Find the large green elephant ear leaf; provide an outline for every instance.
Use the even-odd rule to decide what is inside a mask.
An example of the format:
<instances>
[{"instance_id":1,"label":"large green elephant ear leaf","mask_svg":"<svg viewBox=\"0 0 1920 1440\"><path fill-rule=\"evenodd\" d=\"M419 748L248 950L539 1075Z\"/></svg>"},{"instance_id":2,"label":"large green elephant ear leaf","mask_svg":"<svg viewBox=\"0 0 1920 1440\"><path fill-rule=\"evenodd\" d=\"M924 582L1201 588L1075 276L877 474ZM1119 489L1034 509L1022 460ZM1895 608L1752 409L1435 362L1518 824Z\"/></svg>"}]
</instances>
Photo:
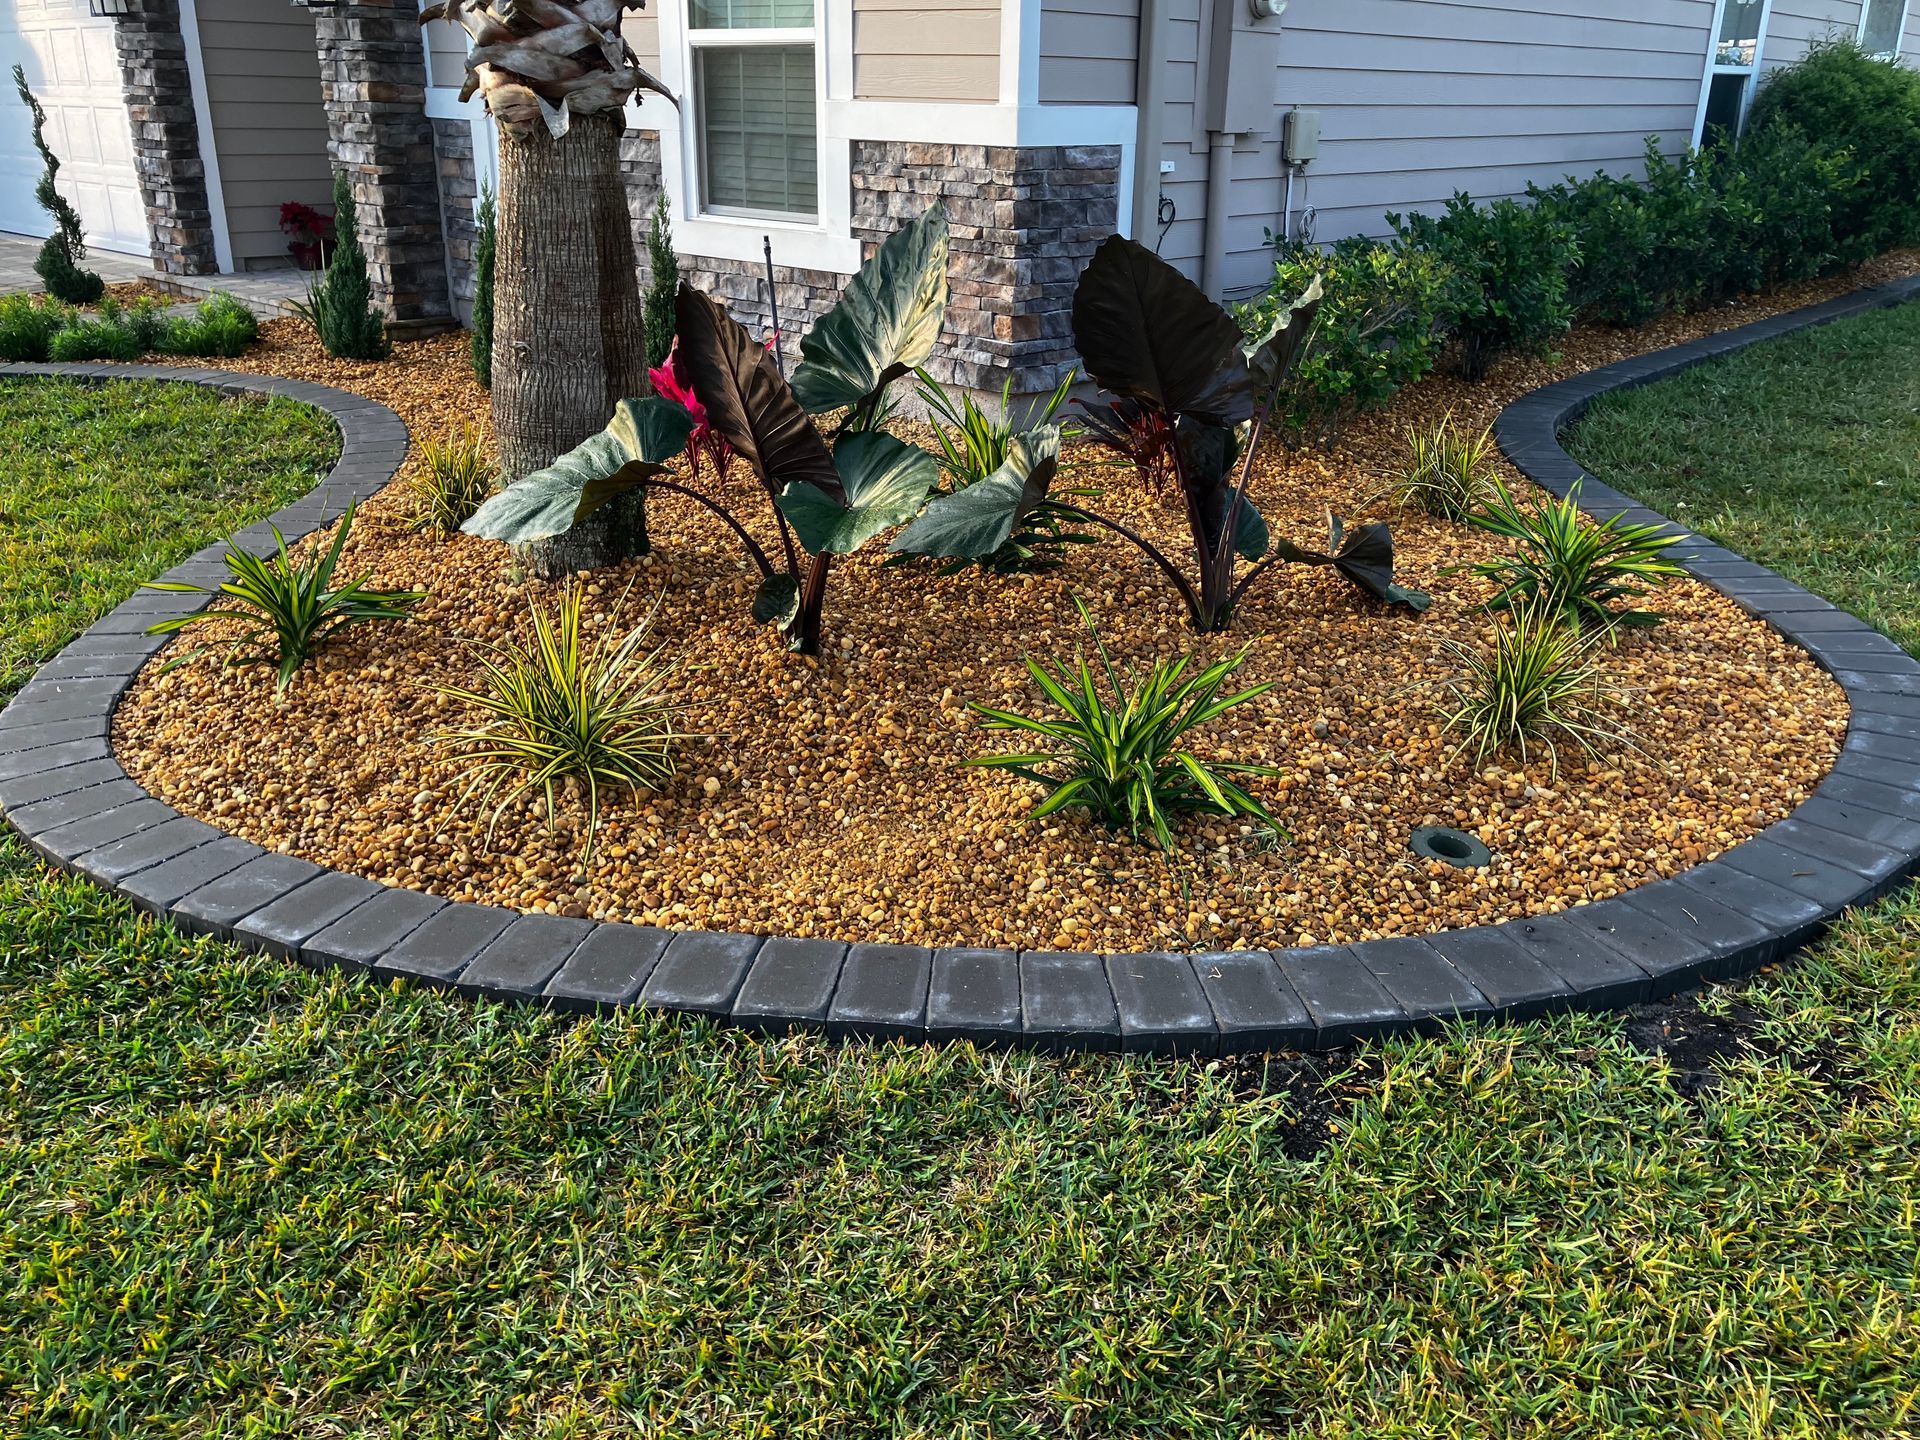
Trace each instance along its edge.
<instances>
[{"instance_id":1,"label":"large green elephant ear leaf","mask_svg":"<svg viewBox=\"0 0 1920 1440\"><path fill-rule=\"evenodd\" d=\"M1393 543L1389 527L1382 523L1364 524L1347 535L1339 516L1329 513L1329 551L1311 551L1283 539L1274 544L1277 557L1288 562L1317 566L1330 565L1351 582L1386 603L1402 605L1422 613L1432 604L1428 594L1395 583Z\"/></svg>"},{"instance_id":2,"label":"large green elephant ear leaf","mask_svg":"<svg viewBox=\"0 0 1920 1440\"><path fill-rule=\"evenodd\" d=\"M802 361L795 371L791 385L803 409L815 414L861 405L929 359L939 334L948 298L949 234L945 207L938 203L887 239L848 284L837 304L801 340Z\"/></svg>"},{"instance_id":3,"label":"large green elephant ear leaf","mask_svg":"<svg viewBox=\"0 0 1920 1440\"><path fill-rule=\"evenodd\" d=\"M832 456L809 415L800 407L771 354L717 302L683 282L676 298L676 333L692 390L706 410L707 423L753 468L770 494L777 497L788 484L810 483L837 497L840 485Z\"/></svg>"},{"instance_id":4,"label":"large green elephant ear leaf","mask_svg":"<svg viewBox=\"0 0 1920 1440\"><path fill-rule=\"evenodd\" d=\"M1288 378L1304 357L1322 301L1322 279L1317 273L1301 294L1270 317L1263 329L1244 344L1243 351L1257 397L1263 398Z\"/></svg>"},{"instance_id":5,"label":"large green elephant ear leaf","mask_svg":"<svg viewBox=\"0 0 1920 1440\"><path fill-rule=\"evenodd\" d=\"M1012 536L1023 519L1046 498L1058 468L1060 429L1050 424L1013 438L1005 461L995 472L953 494L939 497L898 537L890 549L898 553L979 560L995 554Z\"/></svg>"},{"instance_id":6,"label":"large green elephant ear leaf","mask_svg":"<svg viewBox=\"0 0 1920 1440\"><path fill-rule=\"evenodd\" d=\"M918 512L938 479L938 466L931 453L882 432L856 432L842 437L835 449L842 494L838 499L806 481L787 486L776 501L803 547L811 554L849 554L886 529L905 522Z\"/></svg>"},{"instance_id":7,"label":"large green elephant ear leaf","mask_svg":"<svg viewBox=\"0 0 1920 1440\"><path fill-rule=\"evenodd\" d=\"M609 501L667 470L667 463L684 450L694 422L684 407L659 397L621 400L609 425L546 468L529 475L489 498L462 527L465 533L516 544L547 540L567 532Z\"/></svg>"},{"instance_id":8,"label":"large green elephant ear leaf","mask_svg":"<svg viewBox=\"0 0 1920 1440\"><path fill-rule=\"evenodd\" d=\"M1078 281L1072 305L1072 328L1085 372L1109 393L1138 401L1166 413L1217 425L1232 425L1251 418L1254 409L1240 325L1180 272L1142 245L1116 234L1101 244Z\"/></svg>"}]
</instances>

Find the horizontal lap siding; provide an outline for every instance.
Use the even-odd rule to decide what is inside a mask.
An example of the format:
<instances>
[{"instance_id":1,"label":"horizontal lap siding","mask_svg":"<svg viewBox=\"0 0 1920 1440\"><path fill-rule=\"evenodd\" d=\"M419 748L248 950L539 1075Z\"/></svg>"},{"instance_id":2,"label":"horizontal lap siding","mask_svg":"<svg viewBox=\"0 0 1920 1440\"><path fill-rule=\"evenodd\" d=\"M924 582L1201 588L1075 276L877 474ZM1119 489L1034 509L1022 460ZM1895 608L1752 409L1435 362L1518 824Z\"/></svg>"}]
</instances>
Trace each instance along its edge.
<instances>
[{"instance_id":1,"label":"horizontal lap siding","mask_svg":"<svg viewBox=\"0 0 1920 1440\"><path fill-rule=\"evenodd\" d=\"M1039 65L1039 98L1042 104L1131 104L1135 102L1139 0L1043 0Z\"/></svg>"},{"instance_id":2,"label":"horizontal lap siding","mask_svg":"<svg viewBox=\"0 0 1920 1440\"><path fill-rule=\"evenodd\" d=\"M465 58L468 48L466 33L458 24L443 19L426 23L422 28L428 60L429 85L457 89L464 84L466 71Z\"/></svg>"},{"instance_id":3,"label":"horizontal lap siding","mask_svg":"<svg viewBox=\"0 0 1920 1440\"><path fill-rule=\"evenodd\" d=\"M1769 69L1794 62L1802 57L1811 43L1832 36L1851 40L1857 35L1863 8L1862 0L1773 0L1762 51L1763 65Z\"/></svg>"},{"instance_id":4,"label":"horizontal lap siding","mask_svg":"<svg viewBox=\"0 0 1920 1440\"><path fill-rule=\"evenodd\" d=\"M1001 9L993 0L854 0L854 89L856 98L932 102L994 102L999 94Z\"/></svg>"},{"instance_id":5,"label":"horizontal lap siding","mask_svg":"<svg viewBox=\"0 0 1920 1440\"><path fill-rule=\"evenodd\" d=\"M331 201L331 176L314 25L308 10L253 0L198 0L201 51L226 215L236 268L245 268L248 260L274 263L288 260L288 237L279 229L279 206L290 200L325 208Z\"/></svg>"}]
</instances>

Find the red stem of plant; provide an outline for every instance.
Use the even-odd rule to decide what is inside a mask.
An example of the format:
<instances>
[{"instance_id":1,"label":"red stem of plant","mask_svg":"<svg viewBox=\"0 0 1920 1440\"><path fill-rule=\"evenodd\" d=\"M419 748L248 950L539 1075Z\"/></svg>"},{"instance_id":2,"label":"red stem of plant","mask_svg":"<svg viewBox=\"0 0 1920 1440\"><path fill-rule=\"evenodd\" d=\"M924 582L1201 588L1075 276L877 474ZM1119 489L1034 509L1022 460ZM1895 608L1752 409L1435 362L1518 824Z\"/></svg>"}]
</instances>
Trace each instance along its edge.
<instances>
[{"instance_id":1,"label":"red stem of plant","mask_svg":"<svg viewBox=\"0 0 1920 1440\"><path fill-rule=\"evenodd\" d=\"M1062 513L1083 521L1109 529L1136 546L1168 576L1183 597L1197 628L1204 630L1206 626L1200 598L1186 578L1163 552L1142 536L1122 523L1100 514L1066 502L1052 501L1053 505Z\"/></svg>"},{"instance_id":2,"label":"red stem of plant","mask_svg":"<svg viewBox=\"0 0 1920 1440\"><path fill-rule=\"evenodd\" d=\"M651 477L642 482L646 487L670 491L691 499L708 508L730 526L742 542L764 577L771 578L775 572L764 551L735 517L716 501L696 490L676 482Z\"/></svg>"}]
</instances>

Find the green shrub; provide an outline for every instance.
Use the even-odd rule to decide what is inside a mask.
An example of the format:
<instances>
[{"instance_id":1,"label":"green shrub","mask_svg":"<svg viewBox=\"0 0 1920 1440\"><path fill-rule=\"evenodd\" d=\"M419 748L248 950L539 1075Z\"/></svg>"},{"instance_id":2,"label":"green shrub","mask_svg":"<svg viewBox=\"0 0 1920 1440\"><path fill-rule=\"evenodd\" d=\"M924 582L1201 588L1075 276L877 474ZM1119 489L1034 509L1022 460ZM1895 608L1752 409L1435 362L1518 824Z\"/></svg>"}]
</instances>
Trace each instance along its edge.
<instances>
[{"instance_id":1,"label":"green shrub","mask_svg":"<svg viewBox=\"0 0 1920 1440\"><path fill-rule=\"evenodd\" d=\"M481 688L434 687L439 693L479 709L485 718L478 725L434 734L431 743L451 750L469 785L462 803L480 794L493 806L492 821L525 793L542 795L550 828L557 819L557 791L571 780L586 790L588 817L582 863L591 857L603 789L623 787L634 793L658 789L676 774L675 749L687 737L674 729L674 717L685 707L668 693L676 670L661 662L659 648L647 649L650 620L610 644L595 644L583 636L581 587L569 584L552 614L537 604L532 605L532 641L512 640L484 646L480 652Z\"/></svg>"},{"instance_id":2,"label":"green shrub","mask_svg":"<svg viewBox=\"0 0 1920 1440\"><path fill-rule=\"evenodd\" d=\"M1137 840L1146 832L1166 851L1174 848L1170 824L1185 812L1200 811L1232 817L1247 816L1276 832L1281 828L1261 804L1227 776L1279 774L1271 765L1201 759L1185 747L1194 731L1273 687L1265 682L1221 699L1219 692L1244 661L1245 649L1189 676L1190 657L1160 658L1144 673L1120 674L1116 669L1085 606L1076 600L1100 661L1098 678L1081 651L1071 666L1057 660L1051 670L1029 656L1026 668L1059 713L1044 720L973 704L988 730L1011 730L1040 737L1037 750L980 757L967 764L1008 770L1045 788L1048 796L1027 818L1037 820L1069 807L1085 808L1107 827L1126 829Z\"/></svg>"},{"instance_id":3,"label":"green shrub","mask_svg":"<svg viewBox=\"0 0 1920 1440\"><path fill-rule=\"evenodd\" d=\"M325 351L335 358L366 360L385 358L391 351L382 313L373 305L364 252L357 235L355 204L347 172L337 171L334 189L335 243L323 277L311 284L308 301L297 309L313 325Z\"/></svg>"},{"instance_id":4,"label":"green shrub","mask_svg":"<svg viewBox=\"0 0 1920 1440\"><path fill-rule=\"evenodd\" d=\"M217 292L201 302L193 316L173 318L167 321L147 348L174 355L234 357L242 353L258 338L258 322L253 313L239 300L227 292Z\"/></svg>"},{"instance_id":5,"label":"green shrub","mask_svg":"<svg viewBox=\"0 0 1920 1440\"><path fill-rule=\"evenodd\" d=\"M1471 753L1476 769L1502 749L1512 748L1524 764L1531 758L1530 745L1544 746L1557 775L1560 744L1571 743L1590 756L1604 745L1624 743L1626 735L1610 722L1608 712L1624 703L1624 694L1602 677L1594 658L1600 635L1584 631L1555 610L1522 604L1495 621L1484 645L1476 647L1449 640L1444 646L1461 669L1440 684L1446 700L1441 713L1442 724L1459 739L1452 758Z\"/></svg>"},{"instance_id":6,"label":"green shrub","mask_svg":"<svg viewBox=\"0 0 1920 1440\"><path fill-rule=\"evenodd\" d=\"M1268 232L1277 252L1275 277L1266 296L1241 311L1242 324L1249 334L1263 334L1277 308L1290 304L1318 276L1323 294L1313 334L1298 368L1280 396L1274 422L1295 443L1311 440L1330 445L1352 415L1379 407L1432 369L1441 346L1440 326L1449 273L1433 256L1401 243L1384 244L1353 236L1324 249L1277 240Z\"/></svg>"},{"instance_id":7,"label":"green shrub","mask_svg":"<svg viewBox=\"0 0 1920 1440\"><path fill-rule=\"evenodd\" d=\"M1860 181L1860 169L1851 152L1823 141L1814 143L1789 122L1778 118L1746 128L1730 165L1721 170L1732 210L1739 218L1738 242L1727 250L1727 291L1754 291L1768 285L1814 277L1838 266L1858 249L1839 232L1840 219Z\"/></svg>"},{"instance_id":8,"label":"green shrub","mask_svg":"<svg viewBox=\"0 0 1920 1440\"><path fill-rule=\"evenodd\" d=\"M0 296L0 362L17 363L40 363L50 359L52 339L59 331L73 323L74 310L49 296L16 293Z\"/></svg>"},{"instance_id":9,"label":"green shrub","mask_svg":"<svg viewBox=\"0 0 1920 1440\"><path fill-rule=\"evenodd\" d=\"M1816 43L1800 62L1773 71L1761 85L1750 114L1749 133L1780 123L1853 156L1860 182L1837 196L1834 219L1844 259L1853 260L1898 245L1920 242L1920 72L1872 56L1848 40Z\"/></svg>"},{"instance_id":10,"label":"green shrub","mask_svg":"<svg viewBox=\"0 0 1920 1440\"><path fill-rule=\"evenodd\" d=\"M1459 341L1459 368L1467 379L1482 378L1495 357L1509 349L1544 351L1571 325L1572 309L1567 290L1567 273L1580 254L1570 227L1549 212L1505 198L1479 207L1465 193L1455 193L1441 216L1389 214L1386 218L1404 244L1439 261L1452 275L1445 308L1452 332Z\"/></svg>"},{"instance_id":11,"label":"green shrub","mask_svg":"<svg viewBox=\"0 0 1920 1440\"><path fill-rule=\"evenodd\" d=\"M669 208L663 192L657 198L650 219L646 242L650 279L644 302L644 331L648 368L655 369L664 365L672 348L675 326L675 309L680 277L679 261L673 247Z\"/></svg>"},{"instance_id":12,"label":"green shrub","mask_svg":"<svg viewBox=\"0 0 1920 1440\"><path fill-rule=\"evenodd\" d=\"M44 137L46 113L28 86L22 66L15 64L12 73L18 95L29 111L32 141L45 167L33 193L54 224L54 231L43 244L34 267L52 297L68 304L92 304L104 294L105 284L98 274L82 269L78 262L86 256L82 223L77 213L57 188L56 177L61 163Z\"/></svg>"},{"instance_id":13,"label":"green shrub","mask_svg":"<svg viewBox=\"0 0 1920 1440\"><path fill-rule=\"evenodd\" d=\"M124 362L138 359L146 351L134 329L121 315L103 315L99 318L76 320L52 336L49 353L52 360L59 362L107 360Z\"/></svg>"},{"instance_id":14,"label":"green shrub","mask_svg":"<svg viewBox=\"0 0 1920 1440\"><path fill-rule=\"evenodd\" d=\"M496 475L485 438L469 424L439 440L430 437L420 440L421 464L407 482L416 504L415 528L431 528L444 535L457 532L493 491Z\"/></svg>"},{"instance_id":15,"label":"green shrub","mask_svg":"<svg viewBox=\"0 0 1920 1440\"><path fill-rule=\"evenodd\" d=\"M145 588L162 591L213 594L217 603L202 611L161 621L147 628L150 635L171 634L212 621L237 623L235 632L210 647L200 647L170 663L168 668L191 661L211 648L227 650L229 666L267 665L277 669L276 692L284 692L297 672L334 631L354 624L403 619L426 592L370 589L364 575L335 590L332 580L355 517L355 507L349 504L330 547L310 561L294 562L276 526L277 553L266 560L230 546L224 560L234 578L212 588L181 582L150 582Z\"/></svg>"},{"instance_id":16,"label":"green shrub","mask_svg":"<svg viewBox=\"0 0 1920 1440\"><path fill-rule=\"evenodd\" d=\"M1661 526L1626 523L1617 515L1603 522L1590 521L1580 513L1578 485L1561 500L1541 495L1521 505L1496 476L1493 498L1466 517L1473 524L1514 543L1512 554L1471 566L1472 571L1502 587L1488 606L1498 611L1533 605L1582 625L1657 625L1659 614L1639 609L1615 611L1615 602L1637 600L1683 572L1663 555L1674 540Z\"/></svg>"},{"instance_id":17,"label":"green shrub","mask_svg":"<svg viewBox=\"0 0 1920 1440\"><path fill-rule=\"evenodd\" d=\"M1391 488L1397 499L1447 519L1462 520L1497 498L1497 473L1492 466L1497 450L1490 427L1475 434L1456 427L1450 410L1439 423L1426 429L1410 428L1405 432L1409 454L1406 469L1396 478Z\"/></svg>"},{"instance_id":18,"label":"green shrub","mask_svg":"<svg viewBox=\"0 0 1920 1440\"><path fill-rule=\"evenodd\" d=\"M471 357L474 374L482 388L491 389L495 278L497 250L496 202L490 187L483 186L480 195L474 256L475 282L471 330Z\"/></svg>"}]
</instances>

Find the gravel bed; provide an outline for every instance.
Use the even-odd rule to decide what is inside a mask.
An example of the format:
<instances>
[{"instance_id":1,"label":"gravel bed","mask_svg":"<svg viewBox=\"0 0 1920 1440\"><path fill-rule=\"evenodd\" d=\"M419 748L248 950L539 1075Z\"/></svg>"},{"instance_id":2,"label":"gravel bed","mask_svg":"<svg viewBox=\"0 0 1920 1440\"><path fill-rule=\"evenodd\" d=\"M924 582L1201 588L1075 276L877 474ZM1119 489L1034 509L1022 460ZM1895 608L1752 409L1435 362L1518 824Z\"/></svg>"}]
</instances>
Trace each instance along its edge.
<instances>
[{"instance_id":1,"label":"gravel bed","mask_svg":"<svg viewBox=\"0 0 1920 1440\"><path fill-rule=\"evenodd\" d=\"M1786 816L1830 766L1848 721L1842 692L1806 655L1705 587L1684 581L1663 594L1668 625L1624 638L1605 663L1632 695L1624 716L1638 743L1594 765L1465 767L1436 727L1431 683L1450 668L1443 642L1481 632L1484 584L1447 570L1493 551L1481 535L1370 501L1399 454L1401 430L1448 410L1477 422L1545 381L1920 268L1911 252L1851 276L1631 332L1578 332L1557 362L1512 360L1478 387L1435 379L1358 424L1333 453L1264 454L1256 495L1276 532L1317 543L1325 510L1394 522L1403 577L1435 595L1426 618L1384 612L1326 572L1285 570L1243 610L1235 635L1196 639L1143 561L1114 544L1084 551L1059 575L1012 579L888 569L861 557L835 571L825 658L797 660L745 617L752 576L704 513L666 500L653 505L656 554L593 582L597 614L638 620L658 597L660 637L686 662L687 728L715 737L687 749L682 777L658 796L612 805L592 868L580 871L578 832L549 835L528 813L505 816L489 845L485 815L453 807L462 785L421 743L424 733L459 718L428 686L471 681L473 641L524 623L528 590L499 546L411 533L397 488L367 504L346 564L434 594L415 622L341 640L276 709L267 675L199 664L142 676L116 716L115 746L131 774L168 803L269 848L439 895L570 916L844 939L1106 950L1203 949L1357 941L1551 912L1688 868ZM1219 822L1190 825L1182 852L1162 857L1073 816L1024 825L1034 792L1014 778L958 764L995 746L970 720L964 701L1031 704L1021 654L1069 652L1079 639L1071 595L1089 603L1117 655L1135 660L1189 646L1207 658L1248 644L1246 678L1278 680L1276 690L1215 728L1217 753L1278 764L1287 773L1258 787L1290 834L1280 843ZM230 365L325 382L392 404L419 435L485 417L485 398L468 380L459 336L405 345L381 366L326 361L291 322L273 323L264 346ZM1409 830L1432 822L1474 829L1494 851L1494 865L1471 874L1419 863L1404 848ZM1116 470L1087 471L1115 509L1155 533L1174 534L1179 516Z\"/></svg>"}]
</instances>

